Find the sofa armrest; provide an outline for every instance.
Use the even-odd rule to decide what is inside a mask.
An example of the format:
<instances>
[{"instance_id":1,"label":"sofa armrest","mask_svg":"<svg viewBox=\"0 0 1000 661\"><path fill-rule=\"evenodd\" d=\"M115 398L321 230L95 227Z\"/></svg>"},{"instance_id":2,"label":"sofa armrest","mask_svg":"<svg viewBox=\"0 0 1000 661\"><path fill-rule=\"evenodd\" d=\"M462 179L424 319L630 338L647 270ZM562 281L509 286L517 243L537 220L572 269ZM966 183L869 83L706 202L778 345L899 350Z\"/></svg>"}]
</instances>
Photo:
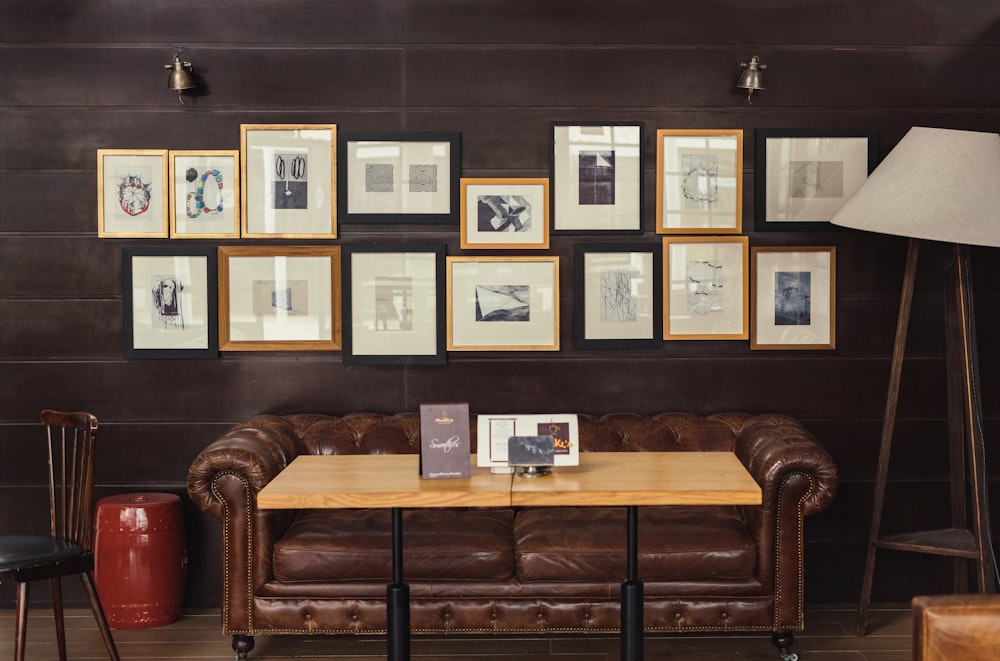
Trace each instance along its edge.
<instances>
[{"instance_id":1,"label":"sofa armrest","mask_svg":"<svg viewBox=\"0 0 1000 661\"><path fill-rule=\"evenodd\" d=\"M257 493L295 457L304 451L292 424L286 419L276 416L257 416L235 427L201 451L191 464L188 474L188 492L193 502L202 510L220 519L222 530L222 614L226 633L252 633L252 600L256 591L271 577L271 550L289 524L291 514L286 511L265 511L257 509Z\"/></svg>"},{"instance_id":2,"label":"sofa armrest","mask_svg":"<svg viewBox=\"0 0 1000 661\"><path fill-rule=\"evenodd\" d=\"M804 596L804 517L821 511L831 503L836 493L838 476L833 460L817 439L798 421L788 416L770 414L743 418L732 422L737 433L735 452L761 487L762 503L760 507L743 507L750 532L755 536L759 551L759 569L762 580L773 585L775 597L775 630L801 630Z\"/></svg>"}]
</instances>

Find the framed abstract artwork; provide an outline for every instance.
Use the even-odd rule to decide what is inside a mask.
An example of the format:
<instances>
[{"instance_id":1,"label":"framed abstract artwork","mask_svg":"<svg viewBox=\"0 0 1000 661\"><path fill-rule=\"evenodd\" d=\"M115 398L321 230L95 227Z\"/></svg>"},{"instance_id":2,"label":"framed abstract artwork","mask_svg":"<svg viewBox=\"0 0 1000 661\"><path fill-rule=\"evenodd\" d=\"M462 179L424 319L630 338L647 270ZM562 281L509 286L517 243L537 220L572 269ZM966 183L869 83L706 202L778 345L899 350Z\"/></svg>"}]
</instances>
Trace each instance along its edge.
<instances>
[{"instance_id":1,"label":"framed abstract artwork","mask_svg":"<svg viewBox=\"0 0 1000 661\"><path fill-rule=\"evenodd\" d=\"M660 234L738 234L742 231L743 130L659 129L657 133L657 158L656 231Z\"/></svg>"},{"instance_id":2,"label":"framed abstract artwork","mask_svg":"<svg viewBox=\"0 0 1000 661\"><path fill-rule=\"evenodd\" d=\"M828 222L864 182L877 164L878 152L877 131L816 131L805 129L757 129L756 134L756 157L755 226L758 231L789 231L793 232L840 229Z\"/></svg>"},{"instance_id":3,"label":"framed abstract artwork","mask_svg":"<svg viewBox=\"0 0 1000 661\"><path fill-rule=\"evenodd\" d=\"M569 123L557 122L552 125L551 159L552 193L552 228L553 232L588 233L612 231L620 233L642 233L644 123Z\"/></svg>"},{"instance_id":4,"label":"framed abstract artwork","mask_svg":"<svg viewBox=\"0 0 1000 661\"><path fill-rule=\"evenodd\" d=\"M240 186L239 151L235 150L172 150L168 153L170 190L170 238L240 238Z\"/></svg>"},{"instance_id":5,"label":"framed abstract artwork","mask_svg":"<svg viewBox=\"0 0 1000 661\"><path fill-rule=\"evenodd\" d=\"M549 180L545 178L462 178L460 182L461 230L461 248L466 249L547 249L549 245Z\"/></svg>"},{"instance_id":6,"label":"framed abstract artwork","mask_svg":"<svg viewBox=\"0 0 1000 661\"><path fill-rule=\"evenodd\" d=\"M338 167L340 215L342 222L397 223L459 223L460 133L388 132L384 133L345 133L340 136L338 147Z\"/></svg>"},{"instance_id":7,"label":"framed abstract artwork","mask_svg":"<svg viewBox=\"0 0 1000 661\"><path fill-rule=\"evenodd\" d=\"M342 338L341 311L341 248L337 246L223 246L219 249L219 309L220 349L234 351L303 350L340 350Z\"/></svg>"},{"instance_id":8,"label":"framed abstract artwork","mask_svg":"<svg viewBox=\"0 0 1000 661\"><path fill-rule=\"evenodd\" d=\"M658 348L662 341L662 252L659 245L647 243L635 244L601 244L581 243L574 246L574 285L576 296L574 307L574 337L576 347L582 349L597 349Z\"/></svg>"},{"instance_id":9,"label":"framed abstract artwork","mask_svg":"<svg viewBox=\"0 0 1000 661\"><path fill-rule=\"evenodd\" d=\"M751 252L752 262L751 268L754 279L751 309L751 349L791 350L796 349L835 349L836 307L836 248L832 246L812 247L754 247Z\"/></svg>"},{"instance_id":10,"label":"framed abstract artwork","mask_svg":"<svg viewBox=\"0 0 1000 661\"><path fill-rule=\"evenodd\" d=\"M392 244L378 243L345 245L343 256L343 303L344 309L343 364L442 364L446 363L445 336L445 245Z\"/></svg>"},{"instance_id":11,"label":"framed abstract artwork","mask_svg":"<svg viewBox=\"0 0 1000 661\"><path fill-rule=\"evenodd\" d=\"M748 238L744 236L737 237L720 236L716 237L663 237L664 308L664 340L744 340L748 338L749 287L748 268Z\"/></svg>"},{"instance_id":12,"label":"framed abstract artwork","mask_svg":"<svg viewBox=\"0 0 1000 661\"><path fill-rule=\"evenodd\" d=\"M271 124L259 125L243 124L241 128L241 162L242 236L248 238L309 238L324 239L337 238L337 195L335 160L338 128L333 124Z\"/></svg>"},{"instance_id":13,"label":"framed abstract artwork","mask_svg":"<svg viewBox=\"0 0 1000 661\"><path fill-rule=\"evenodd\" d=\"M161 246L157 247L122 247L123 344L125 357L136 359L149 358L168 359L212 358L218 356L217 266L216 247L196 247L182 248Z\"/></svg>"},{"instance_id":14,"label":"framed abstract artwork","mask_svg":"<svg viewBox=\"0 0 1000 661\"><path fill-rule=\"evenodd\" d=\"M98 207L98 236L112 238L168 238L169 199L167 150L98 149L97 154Z\"/></svg>"},{"instance_id":15,"label":"framed abstract artwork","mask_svg":"<svg viewBox=\"0 0 1000 661\"><path fill-rule=\"evenodd\" d=\"M482 257L450 256L446 258L447 282L447 325L448 351L557 351L559 347L559 309L558 256Z\"/></svg>"}]
</instances>

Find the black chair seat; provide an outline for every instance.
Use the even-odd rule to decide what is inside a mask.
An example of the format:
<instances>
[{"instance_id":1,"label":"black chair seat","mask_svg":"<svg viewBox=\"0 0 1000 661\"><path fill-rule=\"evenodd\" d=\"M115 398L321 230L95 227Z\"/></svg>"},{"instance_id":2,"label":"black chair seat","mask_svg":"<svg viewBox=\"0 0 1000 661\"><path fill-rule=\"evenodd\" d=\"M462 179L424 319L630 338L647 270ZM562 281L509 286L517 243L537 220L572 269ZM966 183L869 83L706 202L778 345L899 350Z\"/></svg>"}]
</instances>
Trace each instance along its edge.
<instances>
[{"instance_id":1,"label":"black chair seat","mask_svg":"<svg viewBox=\"0 0 1000 661\"><path fill-rule=\"evenodd\" d=\"M13 536L0 536L0 573L16 569L25 569L35 565L51 564L85 555L85 550L78 546L59 540L41 536L12 535Z\"/></svg>"}]
</instances>

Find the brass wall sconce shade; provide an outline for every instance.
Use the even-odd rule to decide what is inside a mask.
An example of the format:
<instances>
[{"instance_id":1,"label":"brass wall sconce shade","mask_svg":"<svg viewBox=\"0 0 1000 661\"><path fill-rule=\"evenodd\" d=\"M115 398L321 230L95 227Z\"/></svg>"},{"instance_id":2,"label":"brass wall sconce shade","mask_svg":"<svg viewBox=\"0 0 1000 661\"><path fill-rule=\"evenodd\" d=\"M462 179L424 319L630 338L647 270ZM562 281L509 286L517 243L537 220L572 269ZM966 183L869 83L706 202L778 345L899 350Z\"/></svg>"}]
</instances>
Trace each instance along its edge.
<instances>
[{"instance_id":1,"label":"brass wall sconce shade","mask_svg":"<svg viewBox=\"0 0 1000 661\"><path fill-rule=\"evenodd\" d=\"M192 89L196 87L192 74L191 75L192 66L191 62L181 62L179 53L175 53L173 64L164 65L165 69L170 70L167 83L167 89L176 91L180 103L183 104L183 100L182 95L184 90Z\"/></svg>"},{"instance_id":2,"label":"brass wall sconce shade","mask_svg":"<svg viewBox=\"0 0 1000 661\"><path fill-rule=\"evenodd\" d=\"M744 70L739 77L736 87L747 90L747 97L748 103L752 103L751 98L754 91L766 89L763 84L763 78L762 71L767 68L765 64L760 63L758 56L754 55L749 62L741 62L740 67Z\"/></svg>"}]
</instances>

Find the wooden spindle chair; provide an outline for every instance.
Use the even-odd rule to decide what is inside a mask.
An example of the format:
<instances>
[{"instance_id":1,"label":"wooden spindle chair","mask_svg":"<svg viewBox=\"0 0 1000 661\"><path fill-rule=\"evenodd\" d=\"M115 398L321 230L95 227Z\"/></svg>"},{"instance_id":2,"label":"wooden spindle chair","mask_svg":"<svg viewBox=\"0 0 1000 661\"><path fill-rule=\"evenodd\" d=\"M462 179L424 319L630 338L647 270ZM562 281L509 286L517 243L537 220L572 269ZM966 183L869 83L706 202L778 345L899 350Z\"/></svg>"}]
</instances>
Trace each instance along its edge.
<instances>
[{"instance_id":1,"label":"wooden spindle chair","mask_svg":"<svg viewBox=\"0 0 1000 661\"><path fill-rule=\"evenodd\" d=\"M80 576L110 658L119 661L119 656L97 594L93 578L94 558L92 550L93 524L92 498L94 447L98 421L91 413L71 413L43 410L40 421L45 425L48 450L48 466L50 535L0 535L0 577L12 577L17 583L16 608L15 661L24 661L30 582L48 579L51 587L59 656L61 661L67 660L61 577L75 574Z\"/></svg>"}]
</instances>

